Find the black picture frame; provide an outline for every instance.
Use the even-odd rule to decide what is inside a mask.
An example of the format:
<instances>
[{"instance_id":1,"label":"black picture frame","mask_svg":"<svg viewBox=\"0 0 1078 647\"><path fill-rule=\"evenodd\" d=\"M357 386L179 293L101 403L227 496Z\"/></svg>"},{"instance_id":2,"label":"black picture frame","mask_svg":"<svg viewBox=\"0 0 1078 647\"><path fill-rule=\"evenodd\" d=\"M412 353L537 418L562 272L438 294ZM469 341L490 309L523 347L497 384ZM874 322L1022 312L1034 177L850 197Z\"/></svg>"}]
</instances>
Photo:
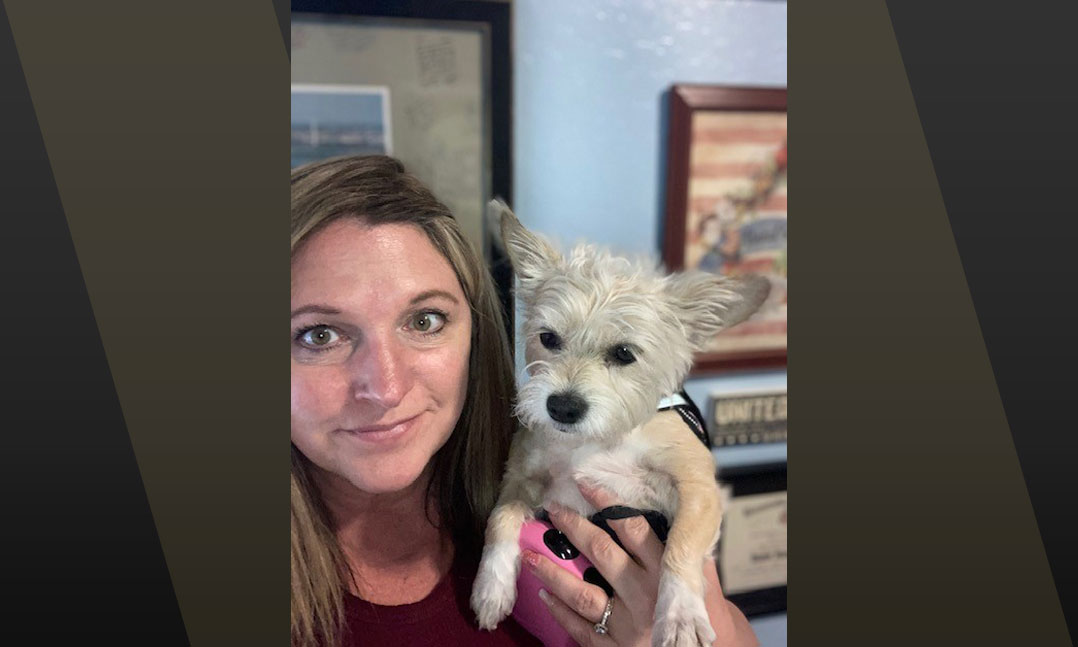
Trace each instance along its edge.
<instances>
[{"instance_id":1,"label":"black picture frame","mask_svg":"<svg viewBox=\"0 0 1078 647\"><path fill-rule=\"evenodd\" d=\"M485 24L489 34L489 50L484 57L488 63L489 78L485 79L487 93L490 98L490 173L492 197L499 197L512 205L512 102L511 7L510 2L470 0L291 0L291 12L303 13L427 21L456 21ZM502 306L507 335L513 349L514 327L513 323L514 305L511 291L513 278L511 265L503 250L487 234L482 252L488 260Z\"/></svg>"},{"instance_id":2,"label":"black picture frame","mask_svg":"<svg viewBox=\"0 0 1078 647\"><path fill-rule=\"evenodd\" d=\"M747 495L786 491L787 487L787 463L782 461L757 464L741 465L719 469L718 476L720 483L730 487L734 498ZM727 599L741 610L744 615L749 618L756 616L785 612L787 608L787 585L725 595ZM722 581L721 562L717 561L719 570L720 584Z\"/></svg>"}]
</instances>

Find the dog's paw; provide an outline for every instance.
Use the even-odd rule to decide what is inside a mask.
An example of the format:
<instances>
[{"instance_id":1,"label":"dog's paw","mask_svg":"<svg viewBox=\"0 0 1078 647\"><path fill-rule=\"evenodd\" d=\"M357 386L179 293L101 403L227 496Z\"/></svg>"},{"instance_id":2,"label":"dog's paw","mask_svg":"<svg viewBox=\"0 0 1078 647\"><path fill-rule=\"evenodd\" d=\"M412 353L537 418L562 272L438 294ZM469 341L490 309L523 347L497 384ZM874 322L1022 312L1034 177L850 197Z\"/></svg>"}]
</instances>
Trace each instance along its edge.
<instances>
[{"instance_id":1,"label":"dog's paw","mask_svg":"<svg viewBox=\"0 0 1078 647\"><path fill-rule=\"evenodd\" d=\"M711 625L702 596L697 594L681 579L668 573L664 573L661 579L652 636L652 647L711 647L717 635Z\"/></svg>"},{"instance_id":2,"label":"dog's paw","mask_svg":"<svg viewBox=\"0 0 1078 647\"><path fill-rule=\"evenodd\" d=\"M512 542L501 542L485 547L478 572L473 586L470 604L481 629L492 630L510 614L516 601L516 582L519 571L519 545Z\"/></svg>"}]
</instances>

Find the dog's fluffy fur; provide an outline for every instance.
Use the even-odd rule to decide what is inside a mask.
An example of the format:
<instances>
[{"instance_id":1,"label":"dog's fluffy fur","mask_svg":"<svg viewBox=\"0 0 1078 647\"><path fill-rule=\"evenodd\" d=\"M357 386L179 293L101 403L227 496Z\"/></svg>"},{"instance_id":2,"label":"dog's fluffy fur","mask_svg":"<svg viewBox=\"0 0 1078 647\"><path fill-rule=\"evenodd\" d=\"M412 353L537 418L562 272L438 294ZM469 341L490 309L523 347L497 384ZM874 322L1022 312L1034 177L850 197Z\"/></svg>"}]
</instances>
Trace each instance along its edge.
<instances>
[{"instance_id":1,"label":"dog's fluffy fur","mask_svg":"<svg viewBox=\"0 0 1078 647\"><path fill-rule=\"evenodd\" d=\"M470 601L481 626L491 630L513 610L520 564L519 531L538 509L553 500L586 515L596 512L576 488L579 481L613 492L623 505L662 512L672 523L663 557L653 632L653 645L709 645L715 638L703 602L704 586L702 563L711 554L718 539L722 507L712 456L675 412L655 412L659 399L678 391L691 366L694 352L701 349L717 332L748 317L766 298L770 284L760 276L736 280L700 272L667 275L653 264L633 261L584 244L564 257L542 238L525 229L505 205L495 200L490 207L500 220L502 239L519 281L517 295L524 307L523 335L529 380L520 388L516 412L524 426L514 439L498 503L489 519L484 552ZM547 399L556 394L572 396L587 407L579 419L569 423L556 421ZM634 360L624 364L625 354L614 351L621 346Z\"/></svg>"}]
</instances>

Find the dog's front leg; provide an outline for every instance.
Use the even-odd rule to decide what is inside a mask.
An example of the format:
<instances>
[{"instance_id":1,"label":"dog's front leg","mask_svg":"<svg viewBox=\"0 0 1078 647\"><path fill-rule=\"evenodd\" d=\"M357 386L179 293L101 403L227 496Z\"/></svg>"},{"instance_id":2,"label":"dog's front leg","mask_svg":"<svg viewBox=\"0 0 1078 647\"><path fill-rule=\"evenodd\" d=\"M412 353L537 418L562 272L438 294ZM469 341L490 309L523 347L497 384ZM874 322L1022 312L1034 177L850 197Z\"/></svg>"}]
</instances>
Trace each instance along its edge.
<instances>
[{"instance_id":1,"label":"dog's front leg","mask_svg":"<svg viewBox=\"0 0 1078 647\"><path fill-rule=\"evenodd\" d=\"M492 630L511 612L516 600L516 583L520 568L520 557L519 536L523 524L532 519L540 500L542 485L537 480L515 473L511 467L506 474L502 492L487 524L484 549L471 597L471 606L482 629Z\"/></svg>"},{"instance_id":2,"label":"dog's front leg","mask_svg":"<svg viewBox=\"0 0 1078 647\"><path fill-rule=\"evenodd\" d=\"M722 511L721 494L714 476L714 462L709 450L682 429L677 429L681 437L666 445L666 449L657 457L664 471L672 476L678 497L676 510L663 555L652 642L654 646L671 647L711 645L717 636L710 623L704 602L705 584L703 570L705 560L710 556L718 539Z\"/></svg>"}]
</instances>

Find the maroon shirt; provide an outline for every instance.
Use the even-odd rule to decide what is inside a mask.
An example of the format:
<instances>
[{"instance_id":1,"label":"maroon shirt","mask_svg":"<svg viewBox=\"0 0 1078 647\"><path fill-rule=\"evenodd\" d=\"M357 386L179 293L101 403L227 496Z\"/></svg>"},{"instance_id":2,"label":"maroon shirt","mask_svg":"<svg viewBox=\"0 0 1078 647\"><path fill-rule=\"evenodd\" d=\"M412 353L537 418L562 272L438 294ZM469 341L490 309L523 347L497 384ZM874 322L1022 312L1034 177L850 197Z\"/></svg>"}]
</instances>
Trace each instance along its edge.
<instances>
[{"instance_id":1,"label":"maroon shirt","mask_svg":"<svg viewBox=\"0 0 1078 647\"><path fill-rule=\"evenodd\" d=\"M479 629L469 603L472 585L478 565L457 560L449 574L440 581L426 598L414 603L396 606L385 606L369 603L349 594L345 599L345 612L347 631L343 645L347 647L372 646L408 647L431 646L492 647L541 645L540 641L525 631L510 615L492 633Z\"/></svg>"}]
</instances>

